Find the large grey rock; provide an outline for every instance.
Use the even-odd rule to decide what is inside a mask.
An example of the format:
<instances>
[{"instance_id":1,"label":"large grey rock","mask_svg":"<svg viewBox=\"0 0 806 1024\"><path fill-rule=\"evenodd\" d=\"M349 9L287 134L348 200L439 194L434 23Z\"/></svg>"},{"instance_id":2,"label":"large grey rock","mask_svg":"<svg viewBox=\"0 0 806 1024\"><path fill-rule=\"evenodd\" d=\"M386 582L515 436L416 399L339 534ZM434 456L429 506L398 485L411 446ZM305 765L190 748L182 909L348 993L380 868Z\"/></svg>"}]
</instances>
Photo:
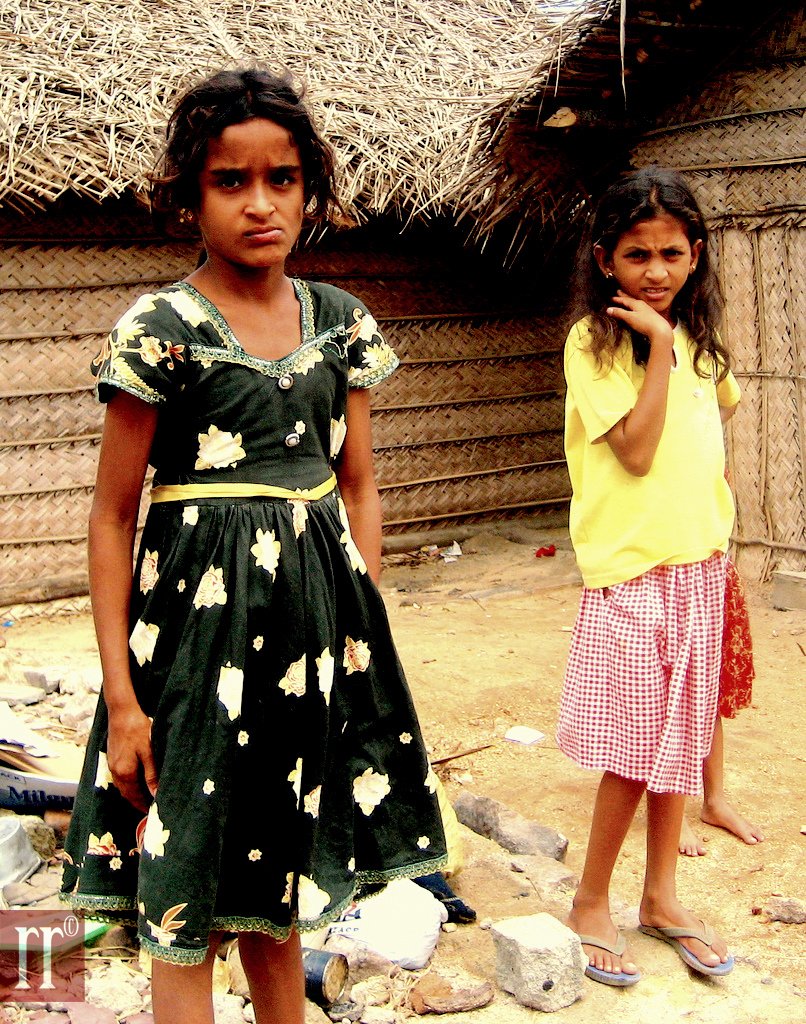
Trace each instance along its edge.
<instances>
[{"instance_id":1,"label":"large grey rock","mask_svg":"<svg viewBox=\"0 0 806 1024\"><path fill-rule=\"evenodd\" d=\"M491 798L478 796L465 789L453 804L459 821L475 832L494 841L507 850L516 854L542 854L561 862L564 858L569 844L567 838L554 829L530 820Z\"/></svg>"},{"instance_id":2,"label":"large grey rock","mask_svg":"<svg viewBox=\"0 0 806 1024\"><path fill-rule=\"evenodd\" d=\"M494 924L491 930L496 950L496 974L499 987L513 994L522 1005L547 1012L552 1012L572 1004L582 996L584 972L587 961L577 935L550 915L542 913L536 915L508 919Z\"/></svg>"}]
</instances>

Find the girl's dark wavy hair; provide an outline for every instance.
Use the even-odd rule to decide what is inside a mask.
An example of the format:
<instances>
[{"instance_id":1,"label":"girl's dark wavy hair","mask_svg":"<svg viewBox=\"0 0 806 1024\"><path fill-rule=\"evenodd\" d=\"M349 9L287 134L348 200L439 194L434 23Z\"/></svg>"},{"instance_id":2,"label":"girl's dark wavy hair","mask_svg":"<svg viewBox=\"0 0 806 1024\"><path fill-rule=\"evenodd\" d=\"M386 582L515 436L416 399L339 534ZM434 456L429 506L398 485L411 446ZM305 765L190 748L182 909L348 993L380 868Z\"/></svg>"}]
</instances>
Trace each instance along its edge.
<instances>
[{"instance_id":1,"label":"girl's dark wavy hair","mask_svg":"<svg viewBox=\"0 0 806 1024\"><path fill-rule=\"evenodd\" d=\"M266 118L287 129L293 137L301 155L306 216L311 222L342 221L348 218L337 195L333 152L317 130L303 101L304 89L296 85L289 73L276 75L257 67L218 71L194 85L179 97L167 126L165 148L149 180L152 211L158 214L177 214L182 209L197 210L200 198L199 175L204 165L209 141L220 136L227 127L255 118Z\"/></svg>"},{"instance_id":2,"label":"girl's dark wavy hair","mask_svg":"<svg viewBox=\"0 0 806 1024\"><path fill-rule=\"evenodd\" d=\"M645 366L650 352L647 339L605 312L612 303L614 282L603 275L594 256L594 246L601 246L609 258L622 235L637 223L666 213L680 221L690 244L701 238L703 244L696 268L675 298L673 312L687 328L694 342L694 367L700 376L711 376L711 358L719 368L719 378L724 377L729 367L729 355L720 340L718 331L723 309L722 293L709 250L707 228L697 202L683 177L674 171L651 166L624 176L605 192L586 227L579 250L574 277L571 306L573 322L589 316L591 327L590 349L600 367L609 366L626 330L630 336L636 362Z\"/></svg>"}]
</instances>

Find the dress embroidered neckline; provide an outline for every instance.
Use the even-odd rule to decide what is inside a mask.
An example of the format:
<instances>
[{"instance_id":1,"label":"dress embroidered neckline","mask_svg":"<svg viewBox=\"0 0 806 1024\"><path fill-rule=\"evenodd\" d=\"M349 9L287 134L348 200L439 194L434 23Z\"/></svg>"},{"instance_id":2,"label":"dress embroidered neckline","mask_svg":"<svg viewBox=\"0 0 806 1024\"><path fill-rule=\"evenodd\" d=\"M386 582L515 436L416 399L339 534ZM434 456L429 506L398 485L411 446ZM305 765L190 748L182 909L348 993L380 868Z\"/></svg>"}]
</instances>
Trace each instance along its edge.
<instances>
[{"instance_id":1,"label":"dress embroidered neckline","mask_svg":"<svg viewBox=\"0 0 806 1024\"><path fill-rule=\"evenodd\" d=\"M227 349L240 353L251 365L262 364L274 367L293 362L307 345L316 338L313 297L306 282L292 277L291 281L300 307L300 323L301 343L285 355L277 359L268 359L253 355L243 348L226 319L216 305L191 284L185 281L178 282L177 286L194 300L202 309L214 325Z\"/></svg>"}]
</instances>

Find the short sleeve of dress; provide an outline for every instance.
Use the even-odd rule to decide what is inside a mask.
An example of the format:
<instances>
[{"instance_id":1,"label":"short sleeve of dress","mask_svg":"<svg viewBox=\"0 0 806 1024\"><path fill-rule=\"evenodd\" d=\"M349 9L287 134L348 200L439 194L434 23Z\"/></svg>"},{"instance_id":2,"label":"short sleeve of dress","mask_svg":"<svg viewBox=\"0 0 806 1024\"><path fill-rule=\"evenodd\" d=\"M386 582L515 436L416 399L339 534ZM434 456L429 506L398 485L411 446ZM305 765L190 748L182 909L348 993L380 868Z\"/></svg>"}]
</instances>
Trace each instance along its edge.
<instances>
[{"instance_id":1,"label":"short sleeve of dress","mask_svg":"<svg viewBox=\"0 0 806 1024\"><path fill-rule=\"evenodd\" d=\"M570 397L582 422L588 442L593 443L600 439L635 406L638 394L635 386L626 369L620 364L617 354L610 366L600 367L594 355L588 350L590 335L585 323L581 321L572 327L566 342L564 358L565 375Z\"/></svg>"},{"instance_id":2,"label":"short sleeve of dress","mask_svg":"<svg viewBox=\"0 0 806 1024\"><path fill-rule=\"evenodd\" d=\"M345 320L348 348L348 387L367 388L379 383L391 374L399 366L399 359L384 338L374 318L362 303L352 297Z\"/></svg>"},{"instance_id":3,"label":"short sleeve of dress","mask_svg":"<svg viewBox=\"0 0 806 1024\"><path fill-rule=\"evenodd\" d=\"M727 408L731 408L739 402L741 397L741 389L732 372L728 371L727 375L720 381L718 382L716 387L718 404L722 407Z\"/></svg>"},{"instance_id":4,"label":"short sleeve of dress","mask_svg":"<svg viewBox=\"0 0 806 1024\"><path fill-rule=\"evenodd\" d=\"M118 390L123 390L151 404L166 402L179 388L178 376L185 363L185 351L186 347L182 320L173 308L174 295L169 292L143 295L121 318L105 341L101 351L91 364L92 371L96 378L96 395L101 402L108 402Z\"/></svg>"}]
</instances>

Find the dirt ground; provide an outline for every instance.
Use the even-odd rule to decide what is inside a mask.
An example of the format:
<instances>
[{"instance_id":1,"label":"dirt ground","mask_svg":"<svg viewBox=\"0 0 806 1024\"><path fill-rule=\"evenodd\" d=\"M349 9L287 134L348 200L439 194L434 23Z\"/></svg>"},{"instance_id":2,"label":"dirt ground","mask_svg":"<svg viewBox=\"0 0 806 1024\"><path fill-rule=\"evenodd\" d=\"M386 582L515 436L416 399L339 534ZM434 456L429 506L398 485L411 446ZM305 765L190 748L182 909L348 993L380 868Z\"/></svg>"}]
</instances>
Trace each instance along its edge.
<instances>
[{"instance_id":1,"label":"dirt ground","mask_svg":"<svg viewBox=\"0 0 806 1024\"><path fill-rule=\"evenodd\" d=\"M570 840L566 863L575 873L581 871L598 775L577 768L556 749L554 734L565 661L581 587L566 532L516 526L484 530L461 542L462 554L450 563L438 552L387 556L381 585L401 657L416 700L425 737L434 760L461 755L437 767L450 797L464 788L498 800L522 814L559 830ZM771 921L764 908L773 894L806 899L806 810L803 803L805 752L802 706L806 664L806 612L774 610L767 585L748 586L757 676L752 707L725 724L727 788L736 806L767 834L764 843L749 847L728 833L695 821L708 849L704 858L680 858L678 877L683 900L727 936L738 967L724 980L693 976L668 946L635 932L643 866L644 813L641 807L615 872L613 891L617 923L624 928L644 978L637 987L624 991L586 982L583 1000L555 1014L556 1021L572 1023L602 1019L659 1024L681 1020L698 1024L782 1024L806 1020L804 973L804 926ZM486 856L486 841L467 834L464 869L452 879L456 891L477 910L480 923L547 911L563 919L573 892L563 889L543 899L501 856ZM61 662L85 662L95 648L88 614L21 620L6 635L21 656ZM495 953L489 930L466 924L440 938L436 957L489 979L495 976ZM519 1024L535 1015L498 990L493 1002L481 1010L441 1016L445 1024ZM504 733L515 724L539 729L547 738L527 747L503 739ZM554 542L556 557L535 558L535 548ZM690 815L698 814L698 802L691 800Z\"/></svg>"}]
</instances>

